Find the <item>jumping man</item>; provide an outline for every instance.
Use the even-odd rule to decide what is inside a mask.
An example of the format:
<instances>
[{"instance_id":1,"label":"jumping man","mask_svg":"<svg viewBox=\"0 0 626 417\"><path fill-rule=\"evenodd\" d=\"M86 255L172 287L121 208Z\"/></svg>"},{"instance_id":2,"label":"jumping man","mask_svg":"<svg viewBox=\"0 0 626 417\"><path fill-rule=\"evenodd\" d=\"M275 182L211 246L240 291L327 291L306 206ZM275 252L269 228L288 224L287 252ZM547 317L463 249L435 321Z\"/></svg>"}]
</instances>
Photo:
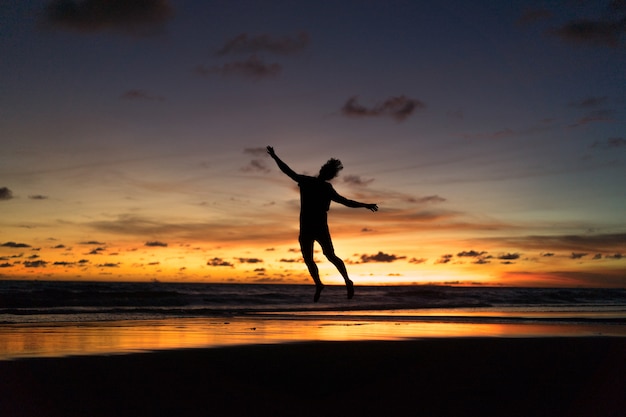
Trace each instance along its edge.
<instances>
[{"instance_id":1,"label":"jumping man","mask_svg":"<svg viewBox=\"0 0 626 417\"><path fill-rule=\"evenodd\" d=\"M301 203L300 220L300 230L299 241L304 261L316 285L314 301L318 301L324 286L320 279L318 269L314 261L313 252L314 241L318 242L322 248L324 254L330 262L334 264L344 279L347 287L347 298L351 299L354 294L353 282L349 278L344 262L335 254L327 222L327 214L331 200L352 208L366 208L374 212L378 210L378 206L374 204L368 204L350 200L338 194L328 181L336 177L343 166L339 160L331 158L321 168L317 177L302 175L295 172L275 154L273 147L267 145L267 152L276 162L281 171L298 183L300 190Z\"/></svg>"}]
</instances>

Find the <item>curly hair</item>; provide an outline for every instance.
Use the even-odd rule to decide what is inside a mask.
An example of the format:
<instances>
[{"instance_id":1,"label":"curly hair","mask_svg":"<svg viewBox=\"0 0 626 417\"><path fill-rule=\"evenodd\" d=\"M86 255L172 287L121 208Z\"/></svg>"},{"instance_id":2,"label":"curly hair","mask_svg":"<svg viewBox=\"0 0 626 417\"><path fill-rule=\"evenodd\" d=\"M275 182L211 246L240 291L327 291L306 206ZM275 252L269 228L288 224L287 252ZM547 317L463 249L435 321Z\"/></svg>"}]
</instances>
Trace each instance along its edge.
<instances>
[{"instance_id":1,"label":"curly hair","mask_svg":"<svg viewBox=\"0 0 626 417\"><path fill-rule=\"evenodd\" d=\"M334 158L330 158L321 168L318 177L325 180L330 180L334 178L338 175L339 171L343 169L343 166L340 160Z\"/></svg>"}]
</instances>

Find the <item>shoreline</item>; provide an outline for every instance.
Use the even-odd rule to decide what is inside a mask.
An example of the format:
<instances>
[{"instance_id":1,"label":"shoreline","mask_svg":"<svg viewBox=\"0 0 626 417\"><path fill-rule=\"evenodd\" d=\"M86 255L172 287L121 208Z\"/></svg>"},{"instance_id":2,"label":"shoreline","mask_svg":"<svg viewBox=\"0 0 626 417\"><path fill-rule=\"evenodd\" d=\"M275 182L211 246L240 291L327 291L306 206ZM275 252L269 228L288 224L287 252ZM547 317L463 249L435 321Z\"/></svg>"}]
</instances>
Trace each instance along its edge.
<instances>
[{"instance_id":1,"label":"shoreline","mask_svg":"<svg viewBox=\"0 0 626 417\"><path fill-rule=\"evenodd\" d=\"M242 317L184 318L108 321L7 324L0 327L0 361L34 357L59 357L93 355L124 354L139 352L197 348L215 348L229 346L325 341L405 341L414 339L487 337L500 338L589 337L626 337L626 326L619 324L544 323L536 322L519 323L501 322L446 321L439 318L423 321L399 317L382 319L378 317L300 317L278 316L263 317L241 316Z\"/></svg>"},{"instance_id":2,"label":"shoreline","mask_svg":"<svg viewBox=\"0 0 626 417\"><path fill-rule=\"evenodd\" d=\"M354 416L377 415L446 416L622 416L626 406L626 337L564 337L524 338L468 337L464 338L429 338L406 341L307 342L237 346L203 349L182 349L122 355L81 356L59 358L34 358L0 362L0 415L17 417L44 416L181 416L204 415L237 416Z\"/></svg>"}]
</instances>

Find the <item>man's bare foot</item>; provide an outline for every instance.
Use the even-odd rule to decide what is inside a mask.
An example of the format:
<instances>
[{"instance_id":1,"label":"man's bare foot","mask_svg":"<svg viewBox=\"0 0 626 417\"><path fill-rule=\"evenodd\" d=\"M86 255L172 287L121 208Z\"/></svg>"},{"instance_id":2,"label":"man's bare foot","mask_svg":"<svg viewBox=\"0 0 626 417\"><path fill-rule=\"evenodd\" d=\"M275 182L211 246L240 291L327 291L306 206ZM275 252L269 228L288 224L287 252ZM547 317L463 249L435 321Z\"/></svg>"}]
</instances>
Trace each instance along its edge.
<instances>
[{"instance_id":1,"label":"man's bare foot","mask_svg":"<svg viewBox=\"0 0 626 417\"><path fill-rule=\"evenodd\" d=\"M316 291L314 297L314 302L318 302L322 291L325 287L323 284L319 284L317 285L316 286Z\"/></svg>"},{"instance_id":2,"label":"man's bare foot","mask_svg":"<svg viewBox=\"0 0 626 417\"><path fill-rule=\"evenodd\" d=\"M351 280L347 280L346 282L347 292L347 297L348 299L352 299L354 295L354 286L352 281Z\"/></svg>"}]
</instances>

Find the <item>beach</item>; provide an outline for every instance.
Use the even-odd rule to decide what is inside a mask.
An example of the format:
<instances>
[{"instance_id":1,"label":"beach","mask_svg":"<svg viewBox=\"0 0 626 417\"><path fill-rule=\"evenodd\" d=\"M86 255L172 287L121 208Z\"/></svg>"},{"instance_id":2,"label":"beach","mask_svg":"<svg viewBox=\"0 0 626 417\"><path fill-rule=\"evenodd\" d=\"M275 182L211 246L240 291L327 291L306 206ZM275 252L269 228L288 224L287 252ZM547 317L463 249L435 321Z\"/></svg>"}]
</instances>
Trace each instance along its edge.
<instances>
[{"instance_id":1,"label":"beach","mask_svg":"<svg viewBox=\"0 0 626 417\"><path fill-rule=\"evenodd\" d=\"M622 337L553 337L531 338L468 337L464 338L429 338L401 341L339 341L244 345L212 348L182 349L115 355L94 355L48 358L28 358L0 362L0 415L9 417L32 416L375 416L383 415L444 416L623 416L626 409L626 339Z\"/></svg>"}]
</instances>

